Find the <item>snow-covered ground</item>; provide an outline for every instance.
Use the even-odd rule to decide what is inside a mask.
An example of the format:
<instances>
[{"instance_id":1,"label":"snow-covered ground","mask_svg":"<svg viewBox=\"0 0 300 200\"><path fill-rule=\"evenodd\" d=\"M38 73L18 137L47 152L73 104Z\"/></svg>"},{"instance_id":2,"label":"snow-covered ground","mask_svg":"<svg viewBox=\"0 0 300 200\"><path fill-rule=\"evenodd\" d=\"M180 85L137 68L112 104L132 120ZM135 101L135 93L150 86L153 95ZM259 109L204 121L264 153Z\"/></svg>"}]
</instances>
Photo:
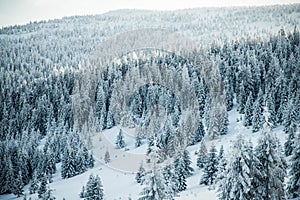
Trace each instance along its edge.
<instances>
[{"instance_id":1,"label":"snow-covered ground","mask_svg":"<svg viewBox=\"0 0 300 200\"><path fill-rule=\"evenodd\" d=\"M124 138L127 146L122 149L116 149L115 145L115 141L121 127L115 127L100 133L99 133L93 137L93 151L96 162L94 168L80 175L67 179L62 179L60 174L61 170L60 164L57 164L57 171L50 186L53 190L53 195L58 199L62 199L73 200L80 199L79 196L82 186L86 185L86 183L90 174L98 174L101 178L104 188L105 198L108 200L118 200L127 199L130 197L133 199L137 199L143 187L136 183L135 174L140 164L145 158L145 153L147 148L146 141L140 148L135 148L135 144L134 129L130 129L122 128L124 134ZM209 190L208 186L199 185L202 171L197 169L196 164L197 157L194 152L199 149L199 144L188 147L192 161L192 165L195 170L194 174L187 179L187 190L178 194L175 200L194 200L198 199L217 200L217 195L216 190ZM233 110L229 112L229 133L214 140L210 140L206 138L207 147L214 144L218 150L222 144L224 146L225 154L228 155L233 141L237 138L238 133L237 126L237 119L241 117L234 108ZM250 128L242 128L242 134L246 140L251 139L254 145L255 146L260 135L260 133L252 133ZM282 127L278 127L273 130L283 145L286 136L284 135ZM10 194L8 195L0 195L0 199L6 200L15 199L23 199L23 197L18 198L14 195ZM105 165L103 159L106 151L110 152L111 162ZM28 191L29 185L24 188L24 190L28 198L30 196ZM38 199L37 195L31 195L31 199Z\"/></svg>"}]
</instances>

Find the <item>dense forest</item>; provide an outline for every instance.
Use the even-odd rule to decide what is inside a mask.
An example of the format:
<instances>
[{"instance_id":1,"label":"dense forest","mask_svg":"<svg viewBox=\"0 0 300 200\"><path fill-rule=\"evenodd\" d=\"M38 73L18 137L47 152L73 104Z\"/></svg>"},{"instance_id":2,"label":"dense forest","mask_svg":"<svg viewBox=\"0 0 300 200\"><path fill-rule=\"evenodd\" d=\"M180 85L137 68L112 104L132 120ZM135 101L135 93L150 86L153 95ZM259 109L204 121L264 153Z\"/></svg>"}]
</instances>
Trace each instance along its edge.
<instances>
[{"instance_id":1,"label":"dense forest","mask_svg":"<svg viewBox=\"0 0 300 200\"><path fill-rule=\"evenodd\" d=\"M106 14L98 16L74 17L46 22L31 23L23 26L6 27L0 30L0 194L12 193L18 196L22 195L24 185L30 183L30 193L39 193L39 198L51 199L50 189L44 185L52 182L52 176L56 171L56 164L61 162L61 177L65 179L78 175L93 167L95 161L90 150L91 136L117 125L125 127L135 127L137 131L137 145L141 144L139 140L147 140L149 147L146 155L153 167L150 173L141 167L137 175L137 182L146 185L139 199L174 199L175 194L186 189L186 178L193 173L188 152L185 147L201 142L205 136L212 140L227 134L228 112L236 105L238 111L241 115L240 122L254 132L261 131L265 133L256 147L239 137L234 144L232 160L226 160L221 149L218 156L214 146L208 151L204 145L202 151L198 153L198 168L205 170L200 182L205 185L219 184L219 199L274 199L299 198L299 165L300 83L300 38L298 26L292 22L293 28L288 30L278 27L276 33L266 34L262 31L261 37L250 36L229 40L232 36L221 37L202 46L206 37L199 39L199 48L187 57L181 56L175 53L152 48L131 51L105 64L99 63L95 67L89 56L100 42L117 32L125 30L121 23L129 19L125 10L123 15ZM197 38L207 34L195 24L184 25L186 20L196 19L197 10L192 10L188 16L182 10L172 16L169 12L162 13L157 17L174 29L183 30L183 34ZM91 177L81 197L86 199L91 191L88 185L97 185L103 198L102 184L99 177ZM282 125L288 138L282 147L276 136L271 134L272 129ZM299 6L287 6L283 10L275 6L260 9L269 9L299 13ZM174 162L162 169L156 166L169 157L173 157ZM98 27L86 26L93 20L98 21L105 29L97 33ZM144 26L150 23L147 19L155 18L156 13L146 12ZM197 59L203 57L208 58L208 63L196 63ZM61 24L68 24L68 28L63 31ZM154 184L162 191L153 191ZM133 17L138 18L142 13L136 12ZM216 10L206 10L216 16ZM284 181L288 176L289 180L286 188ZM240 15L233 13L230 19ZM221 85L213 85L217 79ZM120 137L117 145L123 145ZM230 11L226 9L225 16L229 15ZM221 20L218 16L212 20ZM246 13L252 11L245 8ZM216 71L212 74L212 66ZM218 92L212 90L217 87Z\"/></svg>"}]
</instances>

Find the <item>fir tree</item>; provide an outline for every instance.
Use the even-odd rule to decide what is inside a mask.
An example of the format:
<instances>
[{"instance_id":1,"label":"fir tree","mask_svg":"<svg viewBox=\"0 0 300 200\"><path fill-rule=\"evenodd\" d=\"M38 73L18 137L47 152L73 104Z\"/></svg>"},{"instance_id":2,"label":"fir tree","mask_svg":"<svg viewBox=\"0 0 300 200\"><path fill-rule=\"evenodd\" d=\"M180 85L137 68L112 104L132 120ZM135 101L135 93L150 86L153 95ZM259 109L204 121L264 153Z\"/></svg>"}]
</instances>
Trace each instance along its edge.
<instances>
[{"instance_id":1,"label":"fir tree","mask_svg":"<svg viewBox=\"0 0 300 200\"><path fill-rule=\"evenodd\" d=\"M299 132L296 138L295 137L294 149L292 153L291 160L290 159L291 165L290 163L289 179L287 187L287 194L290 199L299 199L300 197L300 169L300 135Z\"/></svg>"},{"instance_id":2,"label":"fir tree","mask_svg":"<svg viewBox=\"0 0 300 200\"><path fill-rule=\"evenodd\" d=\"M218 162L217 153L216 149L214 145L212 145L210 150L207 156L207 158L206 163L204 167L203 176L201 177L200 184L209 185L215 184L214 183L215 179L216 179L218 167Z\"/></svg>"},{"instance_id":3,"label":"fir tree","mask_svg":"<svg viewBox=\"0 0 300 200\"><path fill-rule=\"evenodd\" d=\"M177 191L176 185L177 181L175 174L174 168L175 167L171 164L164 167L163 172L163 176L165 184L165 195L166 199L171 200L173 200L175 195Z\"/></svg>"},{"instance_id":4,"label":"fir tree","mask_svg":"<svg viewBox=\"0 0 300 200\"><path fill-rule=\"evenodd\" d=\"M79 195L80 198L85 198L85 188L86 187L82 186L82 189Z\"/></svg>"},{"instance_id":5,"label":"fir tree","mask_svg":"<svg viewBox=\"0 0 300 200\"><path fill-rule=\"evenodd\" d=\"M53 196L52 191L52 190L49 186L48 184L47 187L46 191L42 196L42 200L54 200L57 199Z\"/></svg>"},{"instance_id":6,"label":"fir tree","mask_svg":"<svg viewBox=\"0 0 300 200\"><path fill-rule=\"evenodd\" d=\"M280 200L281 199L285 199L284 188L284 179L286 175L286 165L282 155L278 140L275 135L271 132L271 127L270 129L271 124L269 121L270 114L266 108L264 112L265 121L261 136L258 141L258 144L255 149L255 154L259 161L258 168L261 174L259 178L261 181L256 191L255 191L257 195L261 196L261 198L267 200L276 199Z\"/></svg>"},{"instance_id":7,"label":"fir tree","mask_svg":"<svg viewBox=\"0 0 300 200\"><path fill-rule=\"evenodd\" d=\"M200 148L197 153L197 167L198 165L199 169L202 169L205 165L207 158L207 149L205 143L205 142L203 139L200 144Z\"/></svg>"},{"instance_id":8,"label":"fir tree","mask_svg":"<svg viewBox=\"0 0 300 200\"><path fill-rule=\"evenodd\" d=\"M221 200L238 200L242 199L249 200L253 199L253 195L251 193L252 181L251 167L250 165L253 152L246 151L247 145L240 134L238 139L234 143L232 152L233 152L230 160L229 165L224 175L224 179L220 183L218 191L219 191L219 196Z\"/></svg>"},{"instance_id":9,"label":"fir tree","mask_svg":"<svg viewBox=\"0 0 300 200\"><path fill-rule=\"evenodd\" d=\"M29 190L30 190L30 194L34 194L38 189L38 179L36 170L33 172L32 179Z\"/></svg>"},{"instance_id":10,"label":"fir tree","mask_svg":"<svg viewBox=\"0 0 300 200\"><path fill-rule=\"evenodd\" d=\"M187 151L186 148L183 152L183 159L185 167L184 166L185 170L184 168L187 177L191 176L192 175L194 170L191 166L191 162L192 163L189 155L189 151Z\"/></svg>"},{"instance_id":11,"label":"fir tree","mask_svg":"<svg viewBox=\"0 0 300 200\"><path fill-rule=\"evenodd\" d=\"M204 127L202 122L200 119L199 123L198 128L197 126L196 132L193 143L192 143L193 145L196 144L202 140L205 134Z\"/></svg>"},{"instance_id":12,"label":"fir tree","mask_svg":"<svg viewBox=\"0 0 300 200\"><path fill-rule=\"evenodd\" d=\"M135 178L137 182L137 183L142 184L143 184L143 182L145 174L145 170L142 163L141 164L139 168Z\"/></svg>"},{"instance_id":13,"label":"fir tree","mask_svg":"<svg viewBox=\"0 0 300 200\"><path fill-rule=\"evenodd\" d=\"M165 197L165 186L164 181L161 170L157 166L160 160L159 151L158 147L156 143L156 139L155 141L154 139L152 149L149 154L148 156L148 160L150 161L149 165L151 166L151 170L145 173L143 184L144 186L143 191L139 194L142 196L138 199L141 200L145 200L164 199Z\"/></svg>"},{"instance_id":14,"label":"fir tree","mask_svg":"<svg viewBox=\"0 0 300 200\"><path fill-rule=\"evenodd\" d=\"M12 186L13 190L13 194L17 195L17 197L21 197L19 196L23 195L23 186L24 186L22 178L22 173L23 172L19 171L17 176L13 184L13 188Z\"/></svg>"},{"instance_id":15,"label":"fir tree","mask_svg":"<svg viewBox=\"0 0 300 200\"><path fill-rule=\"evenodd\" d=\"M104 198L103 188L100 177L98 175L96 176L90 175L89 179L86 186L86 192L84 196L85 196L84 200L103 200Z\"/></svg>"},{"instance_id":16,"label":"fir tree","mask_svg":"<svg viewBox=\"0 0 300 200\"><path fill-rule=\"evenodd\" d=\"M252 121L253 107L253 98L252 93L251 91L247 99L245 109L244 122L244 126L250 126L252 125Z\"/></svg>"},{"instance_id":17,"label":"fir tree","mask_svg":"<svg viewBox=\"0 0 300 200\"><path fill-rule=\"evenodd\" d=\"M262 108L263 100L263 95L262 90L259 90L259 92L256 101L255 101L253 106L252 121L252 132L256 132L261 129L263 118L262 119L262 114L263 106Z\"/></svg>"},{"instance_id":18,"label":"fir tree","mask_svg":"<svg viewBox=\"0 0 300 200\"><path fill-rule=\"evenodd\" d=\"M138 134L136 138L135 148L136 147L140 147L142 144L142 139L139 134Z\"/></svg>"},{"instance_id":19,"label":"fir tree","mask_svg":"<svg viewBox=\"0 0 300 200\"><path fill-rule=\"evenodd\" d=\"M123 133L121 128L117 137L117 139L115 143L117 147L118 148L123 148L127 145L125 143Z\"/></svg>"},{"instance_id":20,"label":"fir tree","mask_svg":"<svg viewBox=\"0 0 300 200\"><path fill-rule=\"evenodd\" d=\"M175 159L174 162L175 175L177 180L176 184L176 191L180 192L186 190L187 187L186 180L187 175L185 169L185 163L182 155L178 154Z\"/></svg>"},{"instance_id":21,"label":"fir tree","mask_svg":"<svg viewBox=\"0 0 300 200\"><path fill-rule=\"evenodd\" d=\"M107 151L106 150L104 158L105 164L109 163L111 161L109 152Z\"/></svg>"},{"instance_id":22,"label":"fir tree","mask_svg":"<svg viewBox=\"0 0 300 200\"><path fill-rule=\"evenodd\" d=\"M46 193L48 184L47 179L45 174L44 174L41 179L40 185L38 191L38 197L41 198L42 198L45 193Z\"/></svg>"}]
</instances>

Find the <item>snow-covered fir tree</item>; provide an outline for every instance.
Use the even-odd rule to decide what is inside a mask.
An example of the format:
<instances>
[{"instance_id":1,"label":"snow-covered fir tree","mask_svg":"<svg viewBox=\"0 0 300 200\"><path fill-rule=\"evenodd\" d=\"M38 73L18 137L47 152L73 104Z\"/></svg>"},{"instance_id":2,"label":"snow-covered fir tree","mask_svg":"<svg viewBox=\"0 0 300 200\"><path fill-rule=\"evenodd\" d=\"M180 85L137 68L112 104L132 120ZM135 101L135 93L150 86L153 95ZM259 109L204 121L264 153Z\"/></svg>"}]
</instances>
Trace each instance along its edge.
<instances>
[{"instance_id":1,"label":"snow-covered fir tree","mask_svg":"<svg viewBox=\"0 0 300 200\"><path fill-rule=\"evenodd\" d=\"M149 154L148 155L150 170L146 172L145 173L143 184L145 186L140 194L139 200L145 200L164 199L165 197L165 184L161 169L159 167L160 158L159 153L159 149L157 145L156 140L153 141L153 146L151 146L151 150Z\"/></svg>"},{"instance_id":2,"label":"snow-covered fir tree","mask_svg":"<svg viewBox=\"0 0 300 200\"><path fill-rule=\"evenodd\" d=\"M207 148L204 140L202 140L200 144L200 147L198 151L197 152L197 165L201 170L204 167L207 159Z\"/></svg>"},{"instance_id":3,"label":"snow-covered fir tree","mask_svg":"<svg viewBox=\"0 0 300 200\"><path fill-rule=\"evenodd\" d=\"M300 135L299 131L297 135L295 138L294 146L294 150L293 150L290 162L289 179L287 186L287 194L288 198L293 199L299 199L300 197L300 169Z\"/></svg>"},{"instance_id":4,"label":"snow-covered fir tree","mask_svg":"<svg viewBox=\"0 0 300 200\"><path fill-rule=\"evenodd\" d=\"M255 192L258 197L264 199L268 200L275 199L285 199L284 180L286 176L286 164L282 154L282 151L280 147L279 142L275 135L271 130L271 122L268 121L271 115L268 111L268 107L265 107L264 115L265 121L261 135L258 141L258 144L255 149L255 155L258 159L259 163L257 167L260 172L261 177L257 178L261 181L260 182L257 187Z\"/></svg>"},{"instance_id":5,"label":"snow-covered fir tree","mask_svg":"<svg viewBox=\"0 0 300 200\"><path fill-rule=\"evenodd\" d=\"M137 183L142 184L143 184L145 174L145 170L143 166L143 163L141 163L137 173L136 174L135 178L137 182Z\"/></svg>"},{"instance_id":6,"label":"snow-covered fir tree","mask_svg":"<svg viewBox=\"0 0 300 200\"><path fill-rule=\"evenodd\" d=\"M124 140L124 137L122 129L120 129L120 130L115 143L118 149L119 148L123 148L127 145L126 144Z\"/></svg>"},{"instance_id":7,"label":"snow-covered fir tree","mask_svg":"<svg viewBox=\"0 0 300 200\"><path fill-rule=\"evenodd\" d=\"M84 195L84 199L87 200L103 200L104 198L104 193L102 183L100 177L97 175L95 176L91 174L85 188L86 188L86 191Z\"/></svg>"},{"instance_id":8,"label":"snow-covered fir tree","mask_svg":"<svg viewBox=\"0 0 300 200\"><path fill-rule=\"evenodd\" d=\"M206 162L204 166L203 173L203 174L200 180L200 184L209 185L213 185L217 176L218 168L218 160L217 151L215 145L212 145L207 156Z\"/></svg>"},{"instance_id":9,"label":"snow-covered fir tree","mask_svg":"<svg viewBox=\"0 0 300 200\"><path fill-rule=\"evenodd\" d=\"M108 151L106 151L104 157L104 161L106 164L110 162L111 160L110 155Z\"/></svg>"},{"instance_id":10,"label":"snow-covered fir tree","mask_svg":"<svg viewBox=\"0 0 300 200\"><path fill-rule=\"evenodd\" d=\"M251 193L252 181L251 183L252 177L250 166L252 155L248 155L249 152L245 151L246 147L246 143L243 139L241 135L239 135L237 141L235 141L233 145L232 154L229 160L228 166L225 172L224 177L221 181L218 191L219 191L219 198L223 200L227 200L254 199Z\"/></svg>"}]
</instances>

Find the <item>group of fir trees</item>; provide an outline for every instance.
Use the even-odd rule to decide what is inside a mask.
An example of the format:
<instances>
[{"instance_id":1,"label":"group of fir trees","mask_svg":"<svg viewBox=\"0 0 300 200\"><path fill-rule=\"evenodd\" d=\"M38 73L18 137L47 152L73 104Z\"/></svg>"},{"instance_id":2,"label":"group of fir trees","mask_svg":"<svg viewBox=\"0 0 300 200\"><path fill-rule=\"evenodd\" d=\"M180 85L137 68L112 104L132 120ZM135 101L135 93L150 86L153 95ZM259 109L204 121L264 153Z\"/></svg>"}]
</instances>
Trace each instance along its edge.
<instances>
[{"instance_id":1,"label":"group of fir trees","mask_svg":"<svg viewBox=\"0 0 300 200\"><path fill-rule=\"evenodd\" d=\"M284 180L286 176L286 171L287 165L283 156L281 146L279 141L271 130L271 125L269 121L270 114L266 118L262 132L257 145L254 150L252 143L244 140L241 134L239 137L234 143L232 151L233 152L223 173L223 177L219 181L219 198L224 200L229 199L282 199L286 199Z\"/></svg>"},{"instance_id":2,"label":"group of fir trees","mask_svg":"<svg viewBox=\"0 0 300 200\"><path fill-rule=\"evenodd\" d=\"M104 192L102 182L99 176L97 175L95 176L91 174L89 177L89 179L85 187L83 185L82 190L79 195L81 197L79 198L83 198L86 200L103 200L104 198Z\"/></svg>"},{"instance_id":3,"label":"group of fir trees","mask_svg":"<svg viewBox=\"0 0 300 200\"><path fill-rule=\"evenodd\" d=\"M161 199L168 199L173 200L176 194L179 192L186 190L187 187L186 178L192 175L194 170L191 166L191 162L188 150L182 150L174 157L173 162L169 163L167 160L168 163L163 162L160 151L161 151L155 139L150 147L149 153L147 157L148 162L147 163L149 170L145 170L145 168L141 165L136 175L136 181L140 184L144 186L143 190L140 194L140 200ZM173 160L169 158L168 160Z\"/></svg>"}]
</instances>

